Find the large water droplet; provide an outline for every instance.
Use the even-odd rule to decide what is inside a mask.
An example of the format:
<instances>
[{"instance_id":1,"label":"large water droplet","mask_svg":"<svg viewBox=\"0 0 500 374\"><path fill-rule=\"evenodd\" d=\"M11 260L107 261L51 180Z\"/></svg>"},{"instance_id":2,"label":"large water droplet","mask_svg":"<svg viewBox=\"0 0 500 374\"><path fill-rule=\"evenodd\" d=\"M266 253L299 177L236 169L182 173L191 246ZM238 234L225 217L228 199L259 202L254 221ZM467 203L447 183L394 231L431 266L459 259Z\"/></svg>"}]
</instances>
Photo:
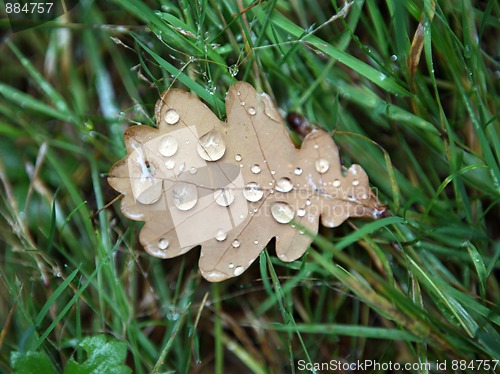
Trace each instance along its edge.
<instances>
[{"instance_id":1,"label":"large water droplet","mask_svg":"<svg viewBox=\"0 0 500 374\"><path fill-rule=\"evenodd\" d=\"M197 148L198 153L204 160L209 161L216 161L220 159L225 154L226 146L224 140L221 133L217 130L213 130L208 133L202 136L199 140Z\"/></svg>"},{"instance_id":2,"label":"large water droplet","mask_svg":"<svg viewBox=\"0 0 500 374\"><path fill-rule=\"evenodd\" d=\"M232 241L232 246L235 248L239 248L240 246L240 241L238 239L234 239L233 243Z\"/></svg>"},{"instance_id":3,"label":"large water droplet","mask_svg":"<svg viewBox=\"0 0 500 374\"><path fill-rule=\"evenodd\" d=\"M246 199L251 202L255 202L260 200L263 196L264 192L262 188L259 184L254 182L251 182L246 185L244 191L243 189L243 194Z\"/></svg>"},{"instance_id":4,"label":"large water droplet","mask_svg":"<svg viewBox=\"0 0 500 374\"><path fill-rule=\"evenodd\" d=\"M158 242L158 248L162 250L166 250L169 246L169 241L167 239L163 238L161 238Z\"/></svg>"},{"instance_id":5,"label":"large water droplet","mask_svg":"<svg viewBox=\"0 0 500 374\"><path fill-rule=\"evenodd\" d=\"M251 168L252 173L257 174L261 172L261 169L259 165L258 164L254 164Z\"/></svg>"},{"instance_id":6,"label":"large water droplet","mask_svg":"<svg viewBox=\"0 0 500 374\"><path fill-rule=\"evenodd\" d=\"M248 111L248 114L253 116L254 115L256 114L256 109L253 107L249 107L247 111Z\"/></svg>"},{"instance_id":7,"label":"large water droplet","mask_svg":"<svg viewBox=\"0 0 500 374\"><path fill-rule=\"evenodd\" d=\"M225 188L223 189L219 189L214 192L214 198L218 205L226 207L230 205L234 200L234 195L232 191L232 190Z\"/></svg>"},{"instance_id":8,"label":"large water droplet","mask_svg":"<svg viewBox=\"0 0 500 374\"><path fill-rule=\"evenodd\" d=\"M167 124L172 125L176 124L179 121L180 117L177 111L173 109L169 109L166 113L164 118L167 123Z\"/></svg>"},{"instance_id":9,"label":"large water droplet","mask_svg":"<svg viewBox=\"0 0 500 374\"><path fill-rule=\"evenodd\" d=\"M164 156L168 157L172 156L177 152L178 148L178 143L176 139L172 136L164 136L160 143L159 148L159 152Z\"/></svg>"},{"instance_id":10,"label":"large water droplet","mask_svg":"<svg viewBox=\"0 0 500 374\"><path fill-rule=\"evenodd\" d=\"M191 183L181 182L175 182L172 189L174 204L179 210L185 211L191 209L197 203L198 197L197 189L196 185Z\"/></svg>"},{"instance_id":11,"label":"large water droplet","mask_svg":"<svg viewBox=\"0 0 500 374\"><path fill-rule=\"evenodd\" d=\"M244 267L242 266L238 266L236 267L235 267L233 272L234 276L238 276L242 274L244 271Z\"/></svg>"},{"instance_id":12,"label":"large water droplet","mask_svg":"<svg viewBox=\"0 0 500 374\"><path fill-rule=\"evenodd\" d=\"M205 277L211 281L216 282L224 280L227 278L227 275L221 272L217 271L211 271L205 274Z\"/></svg>"},{"instance_id":13,"label":"large water droplet","mask_svg":"<svg viewBox=\"0 0 500 374\"><path fill-rule=\"evenodd\" d=\"M287 203L283 202L277 202L271 207L271 211L272 215L277 222L285 224L290 222L294 217L294 211L292 207Z\"/></svg>"},{"instance_id":14,"label":"large water droplet","mask_svg":"<svg viewBox=\"0 0 500 374\"><path fill-rule=\"evenodd\" d=\"M146 189L136 197L136 199L139 203L148 205L153 204L159 200L162 194L163 188L162 190L162 185L161 181L156 183L152 184L152 186Z\"/></svg>"},{"instance_id":15,"label":"large water droplet","mask_svg":"<svg viewBox=\"0 0 500 374\"><path fill-rule=\"evenodd\" d=\"M325 159L321 159L323 158L316 160L315 165L316 170L321 174L322 174L328 171L330 166L328 161Z\"/></svg>"},{"instance_id":16,"label":"large water droplet","mask_svg":"<svg viewBox=\"0 0 500 374\"><path fill-rule=\"evenodd\" d=\"M218 241L223 241L227 238L227 234L223 229L219 229L216 231L215 238Z\"/></svg>"},{"instance_id":17,"label":"large water droplet","mask_svg":"<svg viewBox=\"0 0 500 374\"><path fill-rule=\"evenodd\" d=\"M283 177L277 182L276 186L276 190L280 192L288 192L292 190L293 186L293 184L289 178L285 177Z\"/></svg>"},{"instance_id":18,"label":"large water droplet","mask_svg":"<svg viewBox=\"0 0 500 374\"><path fill-rule=\"evenodd\" d=\"M300 167L298 167L294 170L294 174L297 175L301 175L303 171Z\"/></svg>"}]
</instances>

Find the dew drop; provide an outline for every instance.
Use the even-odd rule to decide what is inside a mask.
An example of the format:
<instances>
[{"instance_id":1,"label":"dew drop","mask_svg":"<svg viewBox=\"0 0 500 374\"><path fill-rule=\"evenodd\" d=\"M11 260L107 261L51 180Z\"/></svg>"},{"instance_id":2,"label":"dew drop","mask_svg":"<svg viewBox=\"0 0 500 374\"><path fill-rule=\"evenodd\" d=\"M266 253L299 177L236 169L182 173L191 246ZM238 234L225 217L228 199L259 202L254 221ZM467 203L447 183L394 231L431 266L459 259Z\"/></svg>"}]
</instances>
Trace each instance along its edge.
<instances>
[{"instance_id":1,"label":"dew drop","mask_svg":"<svg viewBox=\"0 0 500 374\"><path fill-rule=\"evenodd\" d=\"M322 174L328 171L330 166L328 161L324 159L318 159L317 161L316 159L315 166L316 170L321 174Z\"/></svg>"},{"instance_id":2,"label":"dew drop","mask_svg":"<svg viewBox=\"0 0 500 374\"><path fill-rule=\"evenodd\" d=\"M162 250L166 250L169 246L169 244L170 244L168 240L164 238L161 238L158 242L158 248Z\"/></svg>"},{"instance_id":3,"label":"dew drop","mask_svg":"<svg viewBox=\"0 0 500 374\"><path fill-rule=\"evenodd\" d=\"M359 185L359 183L360 183L358 179L354 179L352 182L352 185L355 186Z\"/></svg>"},{"instance_id":4,"label":"dew drop","mask_svg":"<svg viewBox=\"0 0 500 374\"><path fill-rule=\"evenodd\" d=\"M264 192L262 188L259 184L254 182L251 182L246 185L244 191L243 189L243 194L246 199L251 202L256 202L260 200L263 196Z\"/></svg>"},{"instance_id":5,"label":"dew drop","mask_svg":"<svg viewBox=\"0 0 500 374\"><path fill-rule=\"evenodd\" d=\"M208 279L211 281L216 282L221 281L227 279L227 275L221 272L217 271L210 271L210 272L206 274L207 279Z\"/></svg>"},{"instance_id":6,"label":"dew drop","mask_svg":"<svg viewBox=\"0 0 500 374\"><path fill-rule=\"evenodd\" d=\"M335 179L333 183L334 188L335 187L339 187L341 184L340 180L339 179Z\"/></svg>"},{"instance_id":7,"label":"dew drop","mask_svg":"<svg viewBox=\"0 0 500 374\"><path fill-rule=\"evenodd\" d=\"M294 170L294 174L297 175L301 175L303 171L302 170L300 167L298 167Z\"/></svg>"},{"instance_id":8,"label":"dew drop","mask_svg":"<svg viewBox=\"0 0 500 374\"><path fill-rule=\"evenodd\" d=\"M232 191L232 190L225 188L223 189L217 189L214 193L214 198L217 204L221 206L226 207L230 205L234 200L234 195Z\"/></svg>"},{"instance_id":9,"label":"dew drop","mask_svg":"<svg viewBox=\"0 0 500 374\"><path fill-rule=\"evenodd\" d=\"M240 103L243 107L246 103L244 101L241 101Z\"/></svg>"},{"instance_id":10,"label":"dew drop","mask_svg":"<svg viewBox=\"0 0 500 374\"><path fill-rule=\"evenodd\" d=\"M179 175L180 175L184 172L185 168L185 163L182 163L179 167L177 173Z\"/></svg>"},{"instance_id":11,"label":"dew drop","mask_svg":"<svg viewBox=\"0 0 500 374\"><path fill-rule=\"evenodd\" d=\"M216 130L214 130L202 136L199 140L197 148L198 153L200 157L207 161L216 161L220 159L225 154L226 146L221 133Z\"/></svg>"},{"instance_id":12,"label":"dew drop","mask_svg":"<svg viewBox=\"0 0 500 374\"><path fill-rule=\"evenodd\" d=\"M196 174L198 169L196 167L192 167L189 169L189 173L193 175Z\"/></svg>"},{"instance_id":13,"label":"dew drop","mask_svg":"<svg viewBox=\"0 0 500 374\"><path fill-rule=\"evenodd\" d=\"M259 241L258 243L258 240L255 240L254 243L256 245L258 245Z\"/></svg>"},{"instance_id":14,"label":"dew drop","mask_svg":"<svg viewBox=\"0 0 500 374\"><path fill-rule=\"evenodd\" d=\"M229 263L228 267L231 269L233 269L235 267L234 263Z\"/></svg>"},{"instance_id":15,"label":"dew drop","mask_svg":"<svg viewBox=\"0 0 500 374\"><path fill-rule=\"evenodd\" d=\"M235 248L239 248L240 246L240 241L238 239L234 239L233 243L232 241L232 246Z\"/></svg>"},{"instance_id":16,"label":"dew drop","mask_svg":"<svg viewBox=\"0 0 500 374\"><path fill-rule=\"evenodd\" d=\"M228 69L230 74L234 77L235 76L238 74L239 70L237 65L230 65Z\"/></svg>"},{"instance_id":17,"label":"dew drop","mask_svg":"<svg viewBox=\"0 0 500 374\"><path fill-rule=\"evenodd\" d=\"M294 215L294 211L292 207L287 203L283 202L277 202L271 207L271 211L272 215L277 222L285 224L290 222L293 219Z\"/></svg>"},{"instance_id":18,"label":"dew drop","mask_svg":"<svg viewBox=\"0 0 500 374\"><path fill-rule=\"evenodd\" d=\"M280 192L288 192L292 190L293 188L293 184L289 178L285 177L283 177L277 182L276 186L276 190Z\"/></svg>"},{"instance_id":19,"label":"dew drop","mask_svg":"<svg viewBox=\"0 0 500 374\"><path fill-rule=\"evenodd\" d=\"M259 165L258 164L254 164L251 168L252 173L257 174L261 172L261 169Z\"/></svg>"},{"instance_id":20,"label":"dew drop","mask_svg":"<svg viewBox=\"0 0 500 374\"><path fill-rule=\"evenodd\" d=\"M304 217L306 213L306 210L303 208L299 208L297 211L297 216L302 217Z\"/></svg>"},{"instance_id":21,"label":"dew drop","mask_svg":"<svg viewBox=\"0 0 500 374\"><path fill-rule=\"evenodd\" d=\"M136 197L136 199L139 203L148 205L156 203L160 198L162 195L163 190L162 187L162 183L159 182L154 184L150 187L145 190Z\"/></svg>"},{"instance_id":22,"label":"dew drop","mask_svg":"<svg viewBox=\"0 0 500 374\"><path fill-rule=\"evenodd\" d=\"M177 111L173 109L169 109L166 113L164 118L167 123L167 124L172 125L176 124L179 121L180 117Z\"/></svg>"},{"instance_id":23,"label":"dew drop","mask_svg":"<svg viewBox=\"0 0 500 374\"><path fill-rule=\"evenodd\" d=\"M244 271L244 267L242 266L238 266L236 267L235 267L233 272L234 276L238 276L242 274Z\"/></svg>"},{"instance_id":24,"label":"dew drop","mask_svg":"<svg viewBox=\"0 0 500 374\"><path fill-rule=\"evenodd\" d=\"M235 160L238 162L240 162L242 160L242 156L240 154L236 154L235 156Z\"/></svg>"},{"instance_id":25,"label":"dew drop","mask_svg":"<svg viewBox=\"0 0 500 374\"><path fill-rule=\"evenodd\" d=\"M175 207L180 210L185 211L190 209L194 207L197 202L198 198L197 188L195 184L183 182L175 182L172 188L173 199Z\"/></svg>"},{"instance_id":26,"label":"dew drop","mask_svg":"<svg viewBox=\"0 0 500 374\"><path fill-rule=\"evenodd\" d=\"M178 144L176 139L172 136L164 136L160 143L159 148L159 152L164 156L168 157L172 156L177 152L178 148Z\"/></svg>"},{"instance_id":27,"label":"dew drop","mask_svg":"<svg viewBox=\"0 0 500 374\"><path fill-rule=\"evenodd\" d=\"M248 111L248 114L253 116L254 115L256 114L256 109L253 107L249 107L247 111Z\"/></svg>"},{"instance_id":28,"label":"dew drop","mask_svg":"<svg viewBox=\"0 0 500 374\"><path fill-rule=\"evenodd\" d=\"M311 202L308 198L306 201L306 205L309 206L311 205Z\"/></svg>"},{"instance_id":29,"label":"dew drop","mask_svg":"<svg viewBox=\"0 0 500 374\"><path fill-rule=\"evenodd\" d=\"M216 240L222 242L220 241L224 241L227 237L227 233L222 229L219 229L216 231L215 238Z\"/></svg>"},{"instance_id":30,"label":"dew drop","mask_svg":"<svg viewBox=\"0 0 500 374\"><path fill-rule=\"evenodd\" d=\"M175 165L175 161L171 159L170 159L165 162L165 164L166 168L170 170L174 169Z\"/></svg>"}]
</instances>

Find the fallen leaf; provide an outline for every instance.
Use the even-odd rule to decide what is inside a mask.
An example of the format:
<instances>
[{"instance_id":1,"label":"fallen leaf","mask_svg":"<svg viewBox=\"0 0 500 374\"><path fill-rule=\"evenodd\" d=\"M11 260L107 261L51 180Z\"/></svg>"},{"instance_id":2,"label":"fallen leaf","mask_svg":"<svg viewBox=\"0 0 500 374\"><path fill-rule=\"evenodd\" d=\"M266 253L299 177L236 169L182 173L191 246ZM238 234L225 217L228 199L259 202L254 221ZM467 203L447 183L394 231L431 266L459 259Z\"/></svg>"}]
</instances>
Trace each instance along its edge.
<instances>
[{"instance_id":1,"label":"fallen leaf","mask_svg":"<svg viewBox=\"0 0 500 374\"><path fill-rule=\"evenodd\" d=\"M377 217L386 209L371 192L366 172L358 164L346 169L341 166L337 147L328 133L321 130L313 130L305 137L300 150L294 147L288 132L268 95L258 94L250 84L239 82L229 89L226 100L228 122L221 121L196 96L181 90L172 89L164 93L156 106L155 113L158 129L142 126L133 126L125 132L127 156L112 167L109 178L110 185L124 195L121 205L122 212L131 219L145 221L139 240L147 251L155 257L171 258L185 253L195 246L201 245L199 268L202 275L209 281L221 281L241 274L249 267L272 238L276 238L276 253L282 261L291 262L303 255L317 232L320 218L325 227L336 227L350 217Z\"/></svg>"}]
</instances>

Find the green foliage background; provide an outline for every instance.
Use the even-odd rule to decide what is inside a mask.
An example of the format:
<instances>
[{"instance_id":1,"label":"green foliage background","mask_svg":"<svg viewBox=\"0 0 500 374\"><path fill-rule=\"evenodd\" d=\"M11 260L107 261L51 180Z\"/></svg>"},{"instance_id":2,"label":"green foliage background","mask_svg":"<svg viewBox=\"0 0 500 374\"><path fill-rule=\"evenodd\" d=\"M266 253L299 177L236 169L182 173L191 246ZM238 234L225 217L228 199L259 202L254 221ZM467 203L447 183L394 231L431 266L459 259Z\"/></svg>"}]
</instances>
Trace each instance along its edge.
<instances>
[{"instance_id":1,"label":"green foliage background","mask_svg":"<svg viewBox=\"0 0 500 374\"><path fill-rule=\"evenodd\" d=\"M0 50L0 371L10 371L12 355L26 354L62 372L69 365L83 365L88 355L81 343L101 334L126 343L126 364L135 372L223 372L289 373L299 371L298 360L311 363L373 359L379 362L432 362L447 360L491 360L500 358L499 269L500 174L499 161L500 55L499 32L500 6L496 0L424 0L286 1L206 0L152 1L129 0L105 2L83 1L60 18L11 34L7 18L0 21L3 34ZM161 91L175 86L197 93L220 118L224 118L224 94L237 79L247 81L270 94L284 113L300 112L313 124L331 131L347 166L356 162L364 167L381 200L388 204L390 215L378 221L354 220L334 230L325 230L305 256L294 263L281 263L270 247L243 276L218 284L204 282L197 270L198 249L174 260L163 261L148 257L137 242L141 224L124 218L117 203L105 206L117 196L105 181L110 166L124 155L123 130L136 122L154 127L153 108Z\"/></svg>"}]
</instances>

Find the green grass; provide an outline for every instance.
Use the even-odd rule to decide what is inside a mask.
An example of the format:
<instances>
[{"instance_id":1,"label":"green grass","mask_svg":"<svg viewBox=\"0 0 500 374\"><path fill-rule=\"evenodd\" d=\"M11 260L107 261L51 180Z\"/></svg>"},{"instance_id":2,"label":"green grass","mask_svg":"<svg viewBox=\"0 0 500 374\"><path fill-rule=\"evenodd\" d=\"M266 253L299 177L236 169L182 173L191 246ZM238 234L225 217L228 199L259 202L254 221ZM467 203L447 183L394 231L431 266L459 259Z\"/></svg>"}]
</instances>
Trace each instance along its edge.
<instances>
[{"instance_id":1,"label":"green grass","mask_svg":"<svg viewBox=\"0 0 500 374\"><path fill-rule=\"evenodd\" d=\"M500 139L500 64L499 29L500 5L495 0L354 1L344 17L327 22L343 6L343 2L265 0L241 13L240 3L250 7L251 1L125 1L80 3L77 9L58 19L5 37L0 46L0 327L0 372L10 370L12 352L39 352L32 357L48 357L51 365L62 372L71 359L81 363L88 357L82 341L102 334L127 344L127 364L135 373L236 371L262 373L300 372L299 361L319 363L331 360L393 362L447 362L449 371L453 360L500 360L500 236ZM135 122L153 126L154 104L162 91L175 86L198 94L221 119L225 116L224 98L227 88L242 79L269 93L285 113L300 112L317 126L331 130L346 165L357 163L364 167L381 200L389 206L390 216L377 221L351 220L335 230L324 229L306 255L292 264L278 261L271 246L242 276L217 284L206 283L197 272L197 248L181 258L161 261L146 255L137 240L141 225L122 216L118 202L106 207L117 195L106 183L106 173L124 154L123 131ZM421 56L412 41L420 22ZM8 32L8 21L0 20L1 29Z\"/></svg>"}]
</instances>

